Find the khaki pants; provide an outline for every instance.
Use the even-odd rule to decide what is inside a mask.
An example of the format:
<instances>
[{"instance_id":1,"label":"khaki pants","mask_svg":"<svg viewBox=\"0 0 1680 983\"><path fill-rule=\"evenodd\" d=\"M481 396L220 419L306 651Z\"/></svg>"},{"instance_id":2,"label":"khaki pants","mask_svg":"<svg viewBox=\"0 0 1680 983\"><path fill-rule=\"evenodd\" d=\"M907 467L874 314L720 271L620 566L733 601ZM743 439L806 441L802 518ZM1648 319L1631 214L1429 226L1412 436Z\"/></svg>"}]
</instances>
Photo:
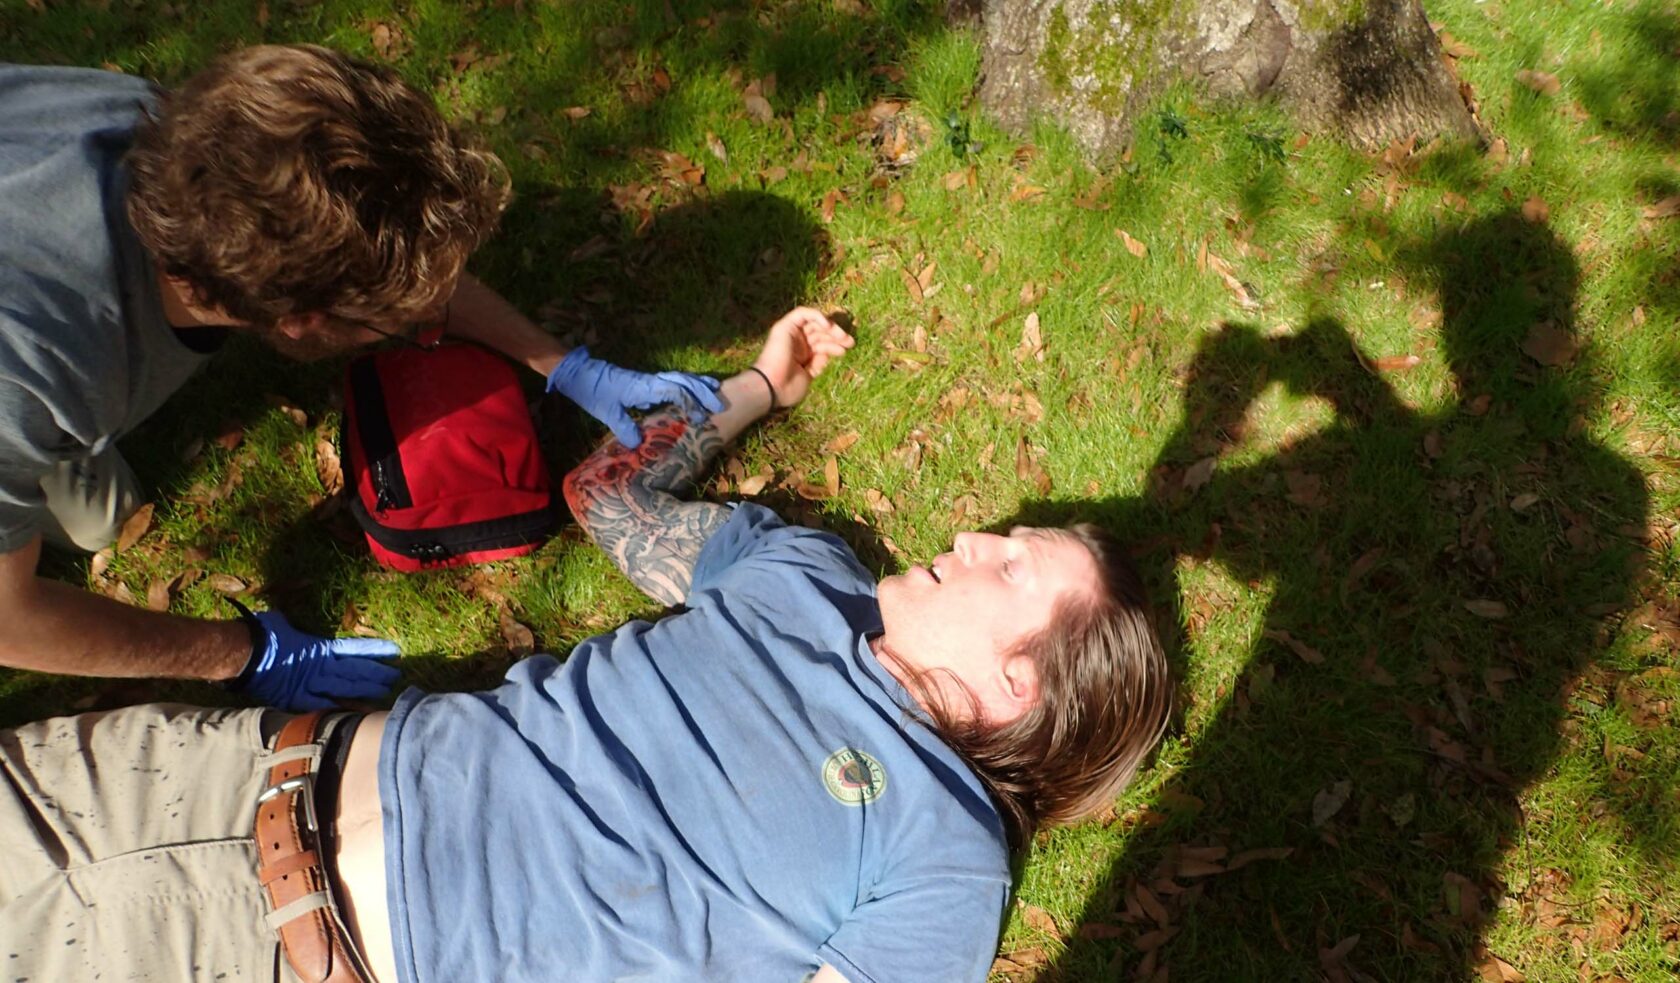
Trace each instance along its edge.
<instances>
[{"instance_id":1,"label":"khaki pants","mask_svg":"<svg viewBox=\"0 0 1680 983\"><path fill-rule=\"evenodd\" d=\"M114 447L100 454L61 462L41 483L52 524L43 529L43 539L56 546L95 552L116 540L123 523L141 503L135 475Z\"/></svg>"},{"instance_id":2,"label":"khaki pants","mask_svg":"<svg viewBox=\"0 0 1680 983\"><path fill-rule=\"evenodd\" d=\"M257 858L251 838L256 800L268 767L263 711L152 705L43 721L0 733L0 978L55 983L90 981L201 981L291 983L297 979L279 954L278 937L263 921L269 907L256 878ZM285 718L277 713L268 719L271 729Z\"/></svg>"}]
</instances>

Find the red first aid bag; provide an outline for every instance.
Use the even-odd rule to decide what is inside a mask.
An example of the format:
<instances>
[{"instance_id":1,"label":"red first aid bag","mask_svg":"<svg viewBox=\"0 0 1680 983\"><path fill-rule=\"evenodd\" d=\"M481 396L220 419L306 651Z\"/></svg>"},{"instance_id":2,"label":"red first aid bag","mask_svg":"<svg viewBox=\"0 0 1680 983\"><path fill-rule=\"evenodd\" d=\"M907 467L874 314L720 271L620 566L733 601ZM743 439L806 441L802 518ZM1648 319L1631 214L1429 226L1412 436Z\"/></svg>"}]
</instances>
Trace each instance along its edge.
<instances>
[{"instance_id":1,"label":"red first aid bag","mask_svg":"<svg viewBox=\"0 0 1680 983\"><path fill-rule=\"evenodd\" d=\"M347 369L343 433L344 457L352 511L365 533L376 560L403 572L491 561L530 553L557 529L559 514L526 402L512 368L500 358L471 344L450 344L431 349L403 348L380 351L357 358Z\"/></svg>"}]
</instances>

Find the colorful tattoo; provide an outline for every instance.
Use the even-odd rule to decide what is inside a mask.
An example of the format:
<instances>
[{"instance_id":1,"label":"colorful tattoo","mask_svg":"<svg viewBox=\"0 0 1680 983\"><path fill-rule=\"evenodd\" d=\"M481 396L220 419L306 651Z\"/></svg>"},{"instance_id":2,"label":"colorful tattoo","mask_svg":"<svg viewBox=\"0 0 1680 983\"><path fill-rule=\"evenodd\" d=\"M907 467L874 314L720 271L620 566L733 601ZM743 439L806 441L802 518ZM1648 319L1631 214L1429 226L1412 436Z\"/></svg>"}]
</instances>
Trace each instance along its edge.
<instances>
[{"instance_id":1,"label":"colorful tattoo","mask_svg":"<svg viewBox=\"0 0 1680 983\"><path fill-rule=\"evenodd\" d=\"M594 452L567 475L563 484L566 500L577 521L634 584L653 598L667 605L680 604L687 596L698 556L709 537L728 520L728 509L715 503L684 501L676 495L691 488L724 443L711 425L690 426L682 413L663 412L642 420L643 443L632 451L613 439Z\"/></svg>"}]
</instances>

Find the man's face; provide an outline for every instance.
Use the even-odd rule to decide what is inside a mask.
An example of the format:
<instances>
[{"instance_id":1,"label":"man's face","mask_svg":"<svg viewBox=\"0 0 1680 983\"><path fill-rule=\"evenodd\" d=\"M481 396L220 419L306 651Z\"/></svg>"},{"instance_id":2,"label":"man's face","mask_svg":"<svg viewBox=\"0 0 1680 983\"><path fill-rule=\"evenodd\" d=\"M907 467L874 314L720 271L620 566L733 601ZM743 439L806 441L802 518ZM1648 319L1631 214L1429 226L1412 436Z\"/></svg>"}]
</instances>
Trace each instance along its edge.
<instances>
[{"instance_id":1,"label":"man's face","mask_svg":"<svg viewBox=\"0 0 1680 983\"><path fill-rule=\"evenodd\" d=\"M1017 527L1006 536L973 532L958 534L952 548L928 564L882 580L878 589L884 627L881 643L890 657L883 661L891 670L894 658L914 672L931 674L924 677L948 709L965 719L972 704L987 722L998 726L1016 719L1037 701L1037 674L1030 660L1016 651L1022 641L1048 627L1055 608L1064 601L1091 596L1099 579L1094 557L1080 541L1060 530Z\"/></svg>"},{"instance_id":2,"label":"man's face","mask_svg":"<svg viewBox=\"0 0 1680 983\"><path fill-rule=\"evenodd\" d=\"M257 330L261 341L281 354L296 361L309 362L347 353L393 338L413 338L424 325L442 320L446 306L439 304L435 312L415 323L385 322L370 324L319 314L286 317L272 325Z\"/></svg>"}]
</instances>

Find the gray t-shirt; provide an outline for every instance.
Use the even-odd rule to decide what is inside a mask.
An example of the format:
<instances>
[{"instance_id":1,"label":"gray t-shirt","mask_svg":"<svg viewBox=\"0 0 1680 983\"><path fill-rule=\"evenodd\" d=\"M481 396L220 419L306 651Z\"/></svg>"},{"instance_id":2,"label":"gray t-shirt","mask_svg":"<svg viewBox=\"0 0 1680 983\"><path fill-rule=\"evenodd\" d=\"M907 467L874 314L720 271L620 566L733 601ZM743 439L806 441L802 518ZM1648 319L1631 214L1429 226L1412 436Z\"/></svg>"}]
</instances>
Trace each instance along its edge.
<instances>
[{"instance_id":1,"label":"gray t-shirt","mask_svg":"<svg viewBox=\"0 0 1680 983\"><path fill-rule=\"evenodd\" d=\"M157 409L205 359L181 342L164 318L153 264L127 221L124 205L128 174L121 162L142 109L155 101L154 89L142 79L102 71L0 64L0 554L20 548L41 530L46 505L39 481L60 461L100 453Z\"/></svg>"}]
</instances>

